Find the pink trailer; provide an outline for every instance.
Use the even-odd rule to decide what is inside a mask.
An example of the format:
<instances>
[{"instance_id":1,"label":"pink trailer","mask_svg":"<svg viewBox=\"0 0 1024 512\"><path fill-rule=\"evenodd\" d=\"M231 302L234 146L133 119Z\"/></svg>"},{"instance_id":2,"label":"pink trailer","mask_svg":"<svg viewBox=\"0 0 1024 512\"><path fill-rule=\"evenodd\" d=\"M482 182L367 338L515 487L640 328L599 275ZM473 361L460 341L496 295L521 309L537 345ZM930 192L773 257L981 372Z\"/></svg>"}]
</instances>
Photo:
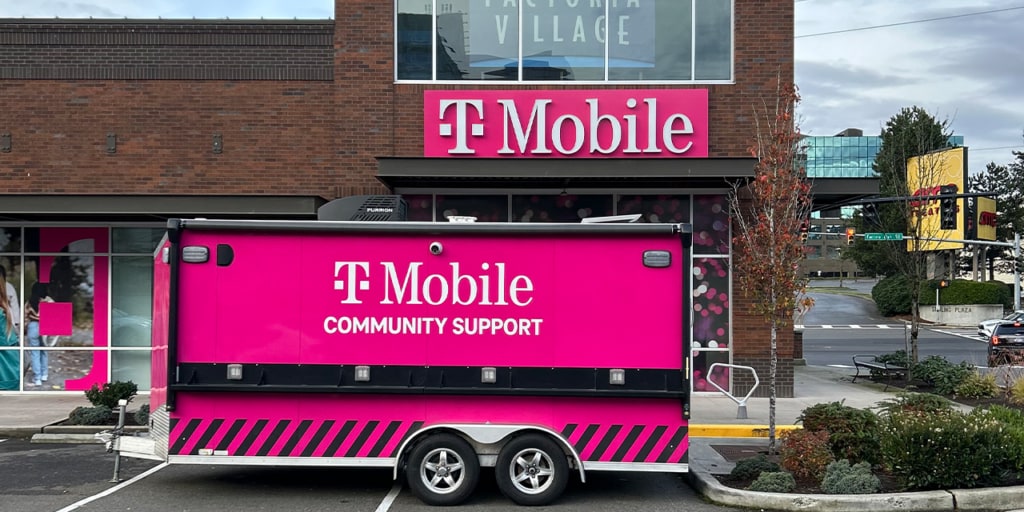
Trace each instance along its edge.
<instances>
[{"instance_id":1,"label":"pink trailer","mask_svg":"<svg viewBox=\"0 0 1024 512\"><path fill-rule=\"evenodd\" d=\"M687 472L689 397L688 331L690 227L682 224L562 224L171 220L155 266L150 440L117 438L120 454L156 458L170 463L387 467L404 474L412 491L427 504L456 505L472 494L483 466L494 466L500 490L518 504L548 504L562 493L572 472L585 481L587 471Z\"/></svg>"}]
</instances>

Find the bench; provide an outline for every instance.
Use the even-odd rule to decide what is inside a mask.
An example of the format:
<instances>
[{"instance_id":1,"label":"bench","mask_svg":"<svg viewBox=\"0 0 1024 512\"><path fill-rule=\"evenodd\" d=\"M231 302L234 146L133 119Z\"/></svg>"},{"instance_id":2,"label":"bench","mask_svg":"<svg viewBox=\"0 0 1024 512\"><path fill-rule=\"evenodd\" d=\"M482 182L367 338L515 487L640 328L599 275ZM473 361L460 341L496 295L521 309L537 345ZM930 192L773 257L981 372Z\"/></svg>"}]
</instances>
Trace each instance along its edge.
<instances>
[{"instance_id":1,"label":"bench","mask_svg":"<svg viewBox=\"0 0 1024 512\"><path fill-rule=\"evenodd\" d=\"M874 372L880 374L886 378L885 385L883 391L886 391L893 377L897 375L903 375L908 371L906 367L885 362L877 361L878 356L873 354L857 354L853 356L853 362L856 369L856 373L851 382L855 382L862 368L869 371L869 373Z\"/></svg>"}]
</instances>

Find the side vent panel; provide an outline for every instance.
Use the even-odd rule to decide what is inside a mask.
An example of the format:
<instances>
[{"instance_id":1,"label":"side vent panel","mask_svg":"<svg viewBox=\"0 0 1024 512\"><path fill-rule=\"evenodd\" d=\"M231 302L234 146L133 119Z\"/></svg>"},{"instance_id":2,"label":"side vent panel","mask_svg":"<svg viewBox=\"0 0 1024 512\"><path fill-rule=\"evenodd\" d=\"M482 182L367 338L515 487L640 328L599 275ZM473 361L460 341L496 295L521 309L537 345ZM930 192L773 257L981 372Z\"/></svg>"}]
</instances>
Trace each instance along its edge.
<instances>
[{"instance_id":1,"label":"side vent panel","mask_svg":"<svg viewBox=\"0 0 1024 512\"><path fill-rule=\"evenodd\" d=\"M341 221L355 221L388 222L403 221L407 220L407 203L398 195L363 195L340 198L327 203L320 207L317 212L318 220Z\"/></svg>"}]
</instances>

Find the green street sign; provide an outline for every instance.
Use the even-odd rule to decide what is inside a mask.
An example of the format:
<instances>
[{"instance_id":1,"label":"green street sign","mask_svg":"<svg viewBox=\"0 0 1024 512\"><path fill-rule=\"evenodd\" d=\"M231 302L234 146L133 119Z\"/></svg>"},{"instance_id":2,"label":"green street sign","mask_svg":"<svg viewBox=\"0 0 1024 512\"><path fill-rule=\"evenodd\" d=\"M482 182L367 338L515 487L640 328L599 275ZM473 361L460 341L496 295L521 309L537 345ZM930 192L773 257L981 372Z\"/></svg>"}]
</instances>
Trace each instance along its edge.
<instances>
[{"instance_id":1,"label":"green street sign","mask_svg":"<svg viewBox=\"0 0 1024 512\"><path fill-rule=\"evenodd\" d=\"M886 240L891 241L900 241L904 238L902 233L864 233L864 241L882 241Z\"/></svg>"}]
</instances>

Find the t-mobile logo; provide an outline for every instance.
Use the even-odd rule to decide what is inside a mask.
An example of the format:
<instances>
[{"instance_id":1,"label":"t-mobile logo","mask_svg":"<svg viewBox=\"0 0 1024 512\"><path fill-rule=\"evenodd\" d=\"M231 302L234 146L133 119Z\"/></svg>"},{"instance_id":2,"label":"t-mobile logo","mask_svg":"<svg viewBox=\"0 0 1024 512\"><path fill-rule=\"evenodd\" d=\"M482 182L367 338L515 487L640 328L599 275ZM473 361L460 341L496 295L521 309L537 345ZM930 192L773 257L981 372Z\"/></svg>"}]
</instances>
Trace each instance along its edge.
<instances>
[{"instance_id":1,"label":"t-mobile logo","mask_svg":"<svg viewBox=\"0 0 1024 512\"><path fill-rule=\"evenodd\" d=\"M440 137L450 137L454 135L456 143L453 149L448 150L448 154L475 154L475 150L468 147L467 131L474 137L480 137L484 136L483 111L483 100L455 99L453 100L441 100L440 105ZM444 122L447 112L454 105L455 107L455 123ZM467 106L471 106L476 112L476 117L480 122L469 123Z\"/></svg>"},{"instance_id":2,"label":"t-mobile logo","mask_svg":"<svg viewBox=\"0 0 1024 512\"><path fill-rule=\"evenodd\" d=\"M345 298L340 302L343 304L361 304L362 302L356 298L356 290L364 291L370 289L370 283L368 279L369 271L369 266L368 262L351 262L335 261L334 277L339 279L334 280L334 290L346 291Z\"/></svg>"}]
</instances>

